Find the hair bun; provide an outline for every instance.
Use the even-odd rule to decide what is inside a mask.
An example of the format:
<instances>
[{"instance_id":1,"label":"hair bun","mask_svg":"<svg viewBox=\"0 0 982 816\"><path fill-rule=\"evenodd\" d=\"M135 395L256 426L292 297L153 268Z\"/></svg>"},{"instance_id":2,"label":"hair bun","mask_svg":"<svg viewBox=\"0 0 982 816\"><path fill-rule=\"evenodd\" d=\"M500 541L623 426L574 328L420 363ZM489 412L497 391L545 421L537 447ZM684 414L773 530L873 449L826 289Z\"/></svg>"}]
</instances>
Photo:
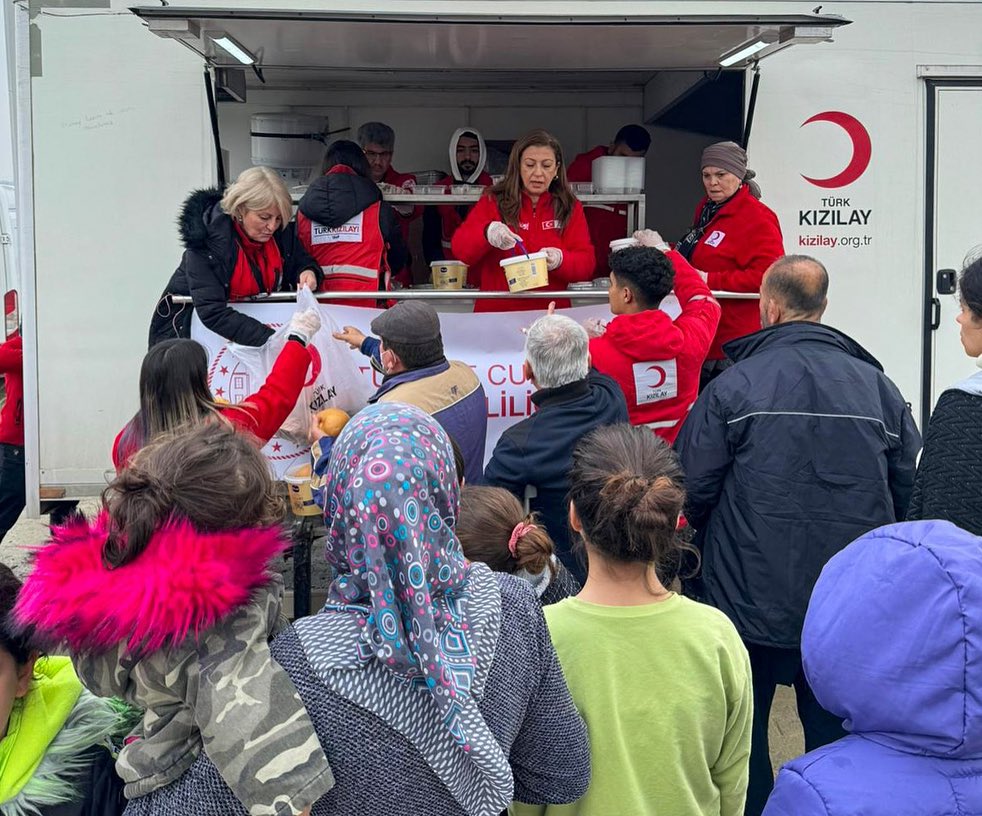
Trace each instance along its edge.
<instances>
[{"instance_id":1,"label":"hair bun","mask_svg":"<svg viewBox=\"0 0 982 816\"><path fill-rule=\"evenodd\" d=\"M684 502L684 492L682 488L668 477L660 476L652 482L648 483L648 487L638 501L633 510L637 517L645 523L661 526L675 526Z\"/></svg>"},{"instance_id":2,"label":"hair bun","mask_svg":"<svg viewBox=\"0 0 982 816\"><path fill-rule=\"evenodd\" d=\"M651 484L649 480L641 476L631 474L627 472L620 472L610 477L601 491L601 495L604 500L609 501L624 511L637 503L648 490Z\"/></svg>"}]
</instances>

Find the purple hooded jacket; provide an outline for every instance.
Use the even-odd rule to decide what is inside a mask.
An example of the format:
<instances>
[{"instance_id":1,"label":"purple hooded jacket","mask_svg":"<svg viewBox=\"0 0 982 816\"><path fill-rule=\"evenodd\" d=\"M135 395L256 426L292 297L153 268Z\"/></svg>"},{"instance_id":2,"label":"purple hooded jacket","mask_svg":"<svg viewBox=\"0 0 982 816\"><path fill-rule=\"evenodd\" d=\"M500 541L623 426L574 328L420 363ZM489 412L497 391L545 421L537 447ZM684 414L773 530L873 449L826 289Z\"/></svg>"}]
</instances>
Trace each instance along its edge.
<instances>
[{"instance_id":1,"label":"purple hooded jacket","mask_svg":"<svg viewBox=\"0 0 982 816\"><path fill-rule=\"evenodd\" d=\"M936 816L982 814L982 540L945 521L918 521L884 526L861 537L828 561L815 587L804 623L802 650L805 673L818 701L828 710L844 717L849 736L798 758L782 767L763 816Z\"/></svg>"}]
</instances>

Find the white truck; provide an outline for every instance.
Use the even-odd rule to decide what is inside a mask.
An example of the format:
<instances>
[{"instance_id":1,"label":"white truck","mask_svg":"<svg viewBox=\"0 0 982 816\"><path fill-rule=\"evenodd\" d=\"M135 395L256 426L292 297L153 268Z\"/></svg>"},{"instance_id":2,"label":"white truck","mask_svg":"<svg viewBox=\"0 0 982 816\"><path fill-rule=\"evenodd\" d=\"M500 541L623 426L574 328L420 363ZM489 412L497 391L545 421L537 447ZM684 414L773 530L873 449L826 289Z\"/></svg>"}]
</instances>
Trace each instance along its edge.
<instances>
[{"instance_id":1,"label":"white truck","mask_svg":"<svg viewBox=\"0 0 982 816\"><path fill-rule=\"evenodd\" d=\"M758 0L588 0L431 0L315 0L215 0L148 2L132 9L118 0L24 0L7 9L7 38L14 52L20 291L24 323L29 511L37 513L39 498L94 496L105 484L111 440L136 409L138 373L154 304L181 255L173 219L189 190L216 183L220 155L231 178L251 163L249 117L265 110L326 115L332 131L352 133L364 121L383 119L398 133L394 163L401 171L446 168L448 136L462 124L479 129L488 140L512 140L533 125L558 134L569 157L610 139L621 124L638 121L649 126L654 140L647 161L647 224L676 239L688 225L700 195L699 154L712 140L745 138L766 202L780 216L787 252L811 254L826 262L832 278L827 321L850 334L877 356L924 422L940 390L972 369L955 336L956 300L936 287L937 270L958 267L967 250L982 240L973 169L982 137L982 3ZM209 110L205 76L227 97Z\"/></svg>"}]
</instances>

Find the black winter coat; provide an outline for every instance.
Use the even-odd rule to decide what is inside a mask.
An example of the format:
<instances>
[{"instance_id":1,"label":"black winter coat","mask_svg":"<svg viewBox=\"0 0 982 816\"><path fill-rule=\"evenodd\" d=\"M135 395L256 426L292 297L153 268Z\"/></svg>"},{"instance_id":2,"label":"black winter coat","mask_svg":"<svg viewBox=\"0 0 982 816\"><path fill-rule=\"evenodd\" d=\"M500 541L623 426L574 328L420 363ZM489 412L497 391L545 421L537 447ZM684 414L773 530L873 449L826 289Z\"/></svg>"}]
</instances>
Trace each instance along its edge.
<instances>
[{"instance_id":1,"label":"black winter coat","mask_svg":"<svg viewBox=\"0 0 982 816\"><path fill-rule=\"evenodd\" d=\"M686 476L688 498L686 517L696 531L695 543L701 551L704 599L728 614L745 641L766 646L798 648L805 611L816 579L829 558L866 531L904 518L911 493L916 455L922 442L906 401L875 359L853 340L835 329L810 322L791 322L771 327L726 344L723 351L737 362L706 387L683 425L676 444Z\"/></svg>"},{"instance_id":2,"label":"black winter coat","mask_svg":"<svg viewBox=\"0 0 982 816\"><path fill-rule=\"evenodd\" d=\"M185 251L180 264L161 295L151 321L149 336L149 347L165 339L190 336L191 307L172 303L171 295L190 295L193 299L193 307L204 325L217 334L239 344L254 346L262 346L274 331L268 326L229 307L230 285L240 249L232 218L223 212L219 204L223 194L217 187L193 192L184 204L178 220L179 231ZM322 276L321 270L297 239L295 226L292 222L273 234L283 260L283 276L280 291L295 291L301 271L311 269L320 283Z\"/></svg>"},{"instance_id":3,"label":"black winter coat","mask_svg":"<svg viewBox=\"0 0 982 816\"><path fill-rule=\"evenodd\" d=\"M538 493L530 502L530 509L540 514L545 527L555 543L557 555L581 585L585 582L586 571L572 552L568 524L569 471L574 447L582 436L598 427L628 421L627 404L620 386L609 377L592 369L587 378L561 387L539 390L531 396L538 409L533 415L508 428L499 439L484 474L487 484L505 488L524 501L526 486L533 486Z\"/></svg>"},{"instance_id":4,"label":"black winter coat","mask_svg":"<svg viewBox=\"0 0 982 816\"><path fill-rule=\"evenodd\" d=\"M942 519L950 521L968 532L982 536L982 394L954 388L942 394L932 414L915 480L908 516L908 520L929 519Z\"/></svg>"},{"instance_id":5,"label":"black winter coat","mask_svg":"<svg viewBox=\"0 0 982 816\"><path fill-rule=\"evenodd\" d=\"M396 213L390 205L382 200L382 195L377 185L370 180L356 174L335 172L323 175L310 184L297 208L309 219L327 227L338 228L375 203L381 202L379 213L379 227L387 246L386 255L389 269L395 271L403 269L408 261L408 254Z\"/></svg>"}]
</instances>

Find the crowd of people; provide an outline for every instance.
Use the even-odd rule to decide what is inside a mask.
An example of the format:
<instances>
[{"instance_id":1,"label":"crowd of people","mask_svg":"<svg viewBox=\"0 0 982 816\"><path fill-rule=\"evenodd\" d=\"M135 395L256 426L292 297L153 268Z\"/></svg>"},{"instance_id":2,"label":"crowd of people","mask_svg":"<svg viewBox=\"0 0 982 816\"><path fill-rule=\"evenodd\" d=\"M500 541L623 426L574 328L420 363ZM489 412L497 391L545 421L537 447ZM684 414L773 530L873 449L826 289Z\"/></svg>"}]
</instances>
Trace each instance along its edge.
<instances>
[{"instance_id":1,"label":"crowd of people","mask_svg":"<svg viewBox=\"0 0 982 816\"><path fill-rule=\"evenodd\" d=\"M359 269L399 276L399 258L385 253L413 212L390 212L376 185L407 183L391 166L393 133L374 122L355 143L335 142L326 175L308 189L292 234L279 183L257 167L225 190L196 193L181 217L188 251L162 302L140 378L139 410L112 445L116 472L93 519L69 514L36 551L24 584L0 567L0 814L232 814L660 814L738 816L813 814L971 813L982 810L974 649L982 647L981 507L972 486L982 392L979 374L944 392L922 442L907 402L872 354L824 321L830 274L814 257L783 254L777 220L762 203L742 148L726 142L708 147L701 162L706 192L691 231L673 248L651 229L634 233L635 245L608 254L610 323L582 325L551 306L526 329L524 367L537 411L502 434L485 465L487 417L484 389L469 365L446 357L438 313L422 301L398 302L374 318L371 337L345 325L333 338L366 356L384 377L370 401L324 446L322 427L311 423L313 484L323 513L331 581L321 610L288 624L274 559L288 548L281 499L260 450L296 403L306 375L306 345L321 326L318 311L297 311L284 349L262 389L238 405L223 404L208 391L204 349L181 335L188 316L168 296L205 289L216 320L242 342L264 342L267 326L226 308L232 291L254 293L284 286L358 285ZM515 144L505 177L444 237L495 289L496 258L518 242L547 251L551 272L570 280L596 264L588 219L569 188L561 147L536 130ZM793 686L808 752L773 775L767 723L777 685ZM968 259L959 278L965 354L982 360L982 258ZM360 202L372 255L322 256L318 235ZM461 179L481 178L484 141L467 130L454 143ZM717 303L713 288L760 292L759 302ZM648 146L631 130L607 149L643 152ZM673 291L680 311L674 319L659 307Z\"/></svg>"}]
</instances>

